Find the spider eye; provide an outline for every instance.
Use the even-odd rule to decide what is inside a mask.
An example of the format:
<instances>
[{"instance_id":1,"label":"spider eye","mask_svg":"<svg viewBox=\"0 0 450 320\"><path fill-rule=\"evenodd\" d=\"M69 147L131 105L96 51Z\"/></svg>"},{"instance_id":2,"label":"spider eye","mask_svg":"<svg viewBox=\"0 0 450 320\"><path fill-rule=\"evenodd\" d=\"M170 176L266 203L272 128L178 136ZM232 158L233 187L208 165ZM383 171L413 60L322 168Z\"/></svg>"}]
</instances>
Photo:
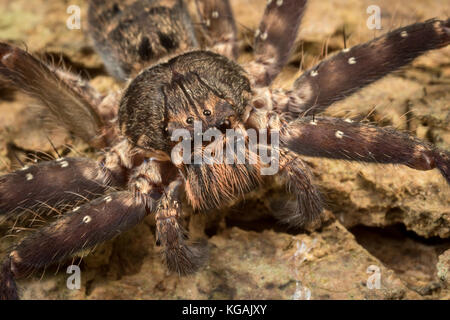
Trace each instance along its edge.
<instances>
[{"instance_id":1,"label":"spider eye","mask_svg":"<svg viewBox=\"0 0 450 320\"><path fill-rule=\"evenodd\" d=\"M203 113L205 116L210 116L211 115L211 111L209 110L204 110Z\"/></svg>"},{"instance_id":2,"label":"spider eye","mask_svg":"<svg viewBox=\"0 0 450 320\"><path fill-rule=\"evenodd\" d=\"M194 118L192 117L188 117L186 121L188 124L192 124L194 122Z\"/></svg>"}]
</instances>

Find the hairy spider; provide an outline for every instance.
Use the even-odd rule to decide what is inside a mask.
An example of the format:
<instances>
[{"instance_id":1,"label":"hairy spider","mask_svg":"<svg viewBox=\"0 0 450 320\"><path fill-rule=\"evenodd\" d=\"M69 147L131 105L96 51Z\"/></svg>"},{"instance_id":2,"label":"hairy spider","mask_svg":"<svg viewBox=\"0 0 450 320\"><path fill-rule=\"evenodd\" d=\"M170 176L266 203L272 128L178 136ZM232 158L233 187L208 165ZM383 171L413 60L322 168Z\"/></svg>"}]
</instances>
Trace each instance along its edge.
<instances>
[{"instance_id":1,"label":"hairy spider","mask_svg":"<svg viewBox=\"0 0 450 320\"><path fill-rule=\"evenodd\" d=\"M72 206L62 217L32 233L13 248L2 264L0 272L0 299L18 299L15 278L63 260L81 250L88 249L137 224L150 214L155 215L157 244L163 247L164 260L170 270L183 274L194 272L204 260L204 252L196 244L189 242L180 222L183 196L195 211L220 207L261 185L266 181L260 170L267 165L259 155L248 148L248 130L278 132L280 143L278 147L269 147L271 154L279 154L279 174L285 177L289 192L296 196L297 206L280 210L280 218L295 227L318 218L322 208L319 194L300 155L368 162L403 164L418 170L438 169L450 184L450 155L405 133L343 119L313 116L332 104L404 65L426 51L444 47L450 43L450 21L431 20L397 29L367 43L343 50L302 74L289 90L271 89L269 85L287 62L306 6L306 0L269 1L255 36L254 60L240 67L235 61L237 54L236 26L228 0L197 0L196 4L202 21L202 39L209 51L199 50L199 42L186 7L181 0L162 0L120 1L92 0L88 11L89 33L109 72L119 79L129 81L124 92L101 96L85 81L74 75L44 63L18 48L0 42L0 76L45 105L67 129L96 148L105 150L99 161L82 158L63 158L39 163L0 177L0 215L13 214L45 204L54 207ZM257 160L252 163L195 163L175 162L171 156L176 143L172 138L179 128L194 134L194 122L200 122L205 129L215 128L223 137L221 149L228 143L227 130L233 129L244 133L245 148ZM77 207L81 195L87 202ZM201 145L200 154L208 146Z\"/></svg>"}]
</instances>

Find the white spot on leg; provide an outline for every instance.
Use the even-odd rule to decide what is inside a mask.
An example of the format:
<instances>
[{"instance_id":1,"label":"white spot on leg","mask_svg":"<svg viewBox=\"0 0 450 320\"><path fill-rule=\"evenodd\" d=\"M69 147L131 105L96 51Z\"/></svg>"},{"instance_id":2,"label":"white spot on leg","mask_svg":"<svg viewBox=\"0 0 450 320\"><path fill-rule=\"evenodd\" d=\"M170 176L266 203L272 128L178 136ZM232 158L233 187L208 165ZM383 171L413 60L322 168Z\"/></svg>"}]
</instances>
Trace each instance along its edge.
<instances>
[{"instance_id":1,"label":"white spot on leg","mask_svg":"<svg viewBox=\"0 0 450 320\"><path fill-rule=\"evenodd\" d=\"M283 2L283 0L277 0L276 3L276 4L278 7L282 6Z\"/></svg>"},{"instance_id":2,"label":"white spot on leg","mask_svg":"<svg viewBox=\"0 0 450 320\"><path fill-rule=\"evenodd\" d=\"M204 22L207 27L209 27L211 24L210 19L206 19Z\"/></svg>"},{"instance_id":3,"label":"white spot on leg","mask_svg":"<svg viewBox=\"0 0 450 320\"><path fill-rule=\"evenodd\" d=\"M353 120L349 118L347 118L343 121L350 123L353 123Z\"/></svg>"},{"instance_id":4,"label":"white spot on leg","mask_svg":"<svg viewBox=\"0 0 450 320\"><path fill-rule=\"evenodd\" d=\"M345 135L344 134L343 132L338 130L335 134L336 138L341 139L343 139L341 138Z\"/></svg>"},{"instance_id":5,"label":"white spot on leg","mask_svg":"<svg viewBox=\"0 0 450 320\"><path fill-rule=\"evenodd\" d=\"M314 119L315 120L311 120L310 123L312 125L317 125L317 121Z\"/></svg>"},{"instance_id":6,"label":"white spot on leg","mask_svg":"<svg viewBox=\"0 0 450 320\"><path fill-rule=\"evenodd\" d=\"M260 37L262 40L266 40L268 36L267 32L263 32L265 33L262 33Z\"/></svg>"},{"instance_id":7,"label":"white spot on leg","mask_svg":"<svg viewBox=\"0 0 450 320\"><path fill-rule=\"evenodd\" d=\"M406 38L408 35L407 31L402 31L400 35L402 36L400 37Z\"/></svg>"},{"instance_id":8,"label":"white spot on leg","mask_svg":"<svg viewBox=\"0 0 450 320\"><path fill-rule=\"evenodd\" d=\"M6 54L2 57L2 60L5 61L12 55L12 53L8 53Z\"/></svg>"},{"instance_id":9,"label":"white spot on leg","mask_svg":"<svg viewBox=\"0 0 450 320\"><path fill-rule=\"evenodd\" d=\"M267 5L270 5L272 2L272 0L267 0Z\"/></svg>"},{"instance_id":10,"label":"white spot on leg","mask_svg":"<svg viewBox=\"0 0 450 320\"><path fill-rule=\"evenodd\" d=\"M25 171L25 170L29 169L29 166L25 165L27 166L25 166L20 169L21 171Z\"/></svg>"},{"instance_id":11,"label":"white spot on leg","mask_svg":"<svg viewBox=\"0 0 450 320\"><path fill-rule=\"evenodd\" d=\"M26 180L29 181L33 180L34 176L30 173L29 173L27 174L26 175Z\"/></svg>"},{"instance_id":12,"label":"white spot on leg","mask_svg":"<svg viewBox=\"0 0 450 320\"><path fill-rule=\"evenodd\" d=\"M71 211L76 212L81 208L79 206L77 207L76 207Z\"/></svg>"},{"instance_id":13,"label":"white spot on leg","mask_svg":"<svg viewBox=\"0 0 450 320\"><path fill-rule=\"evenodd\" d=\"M60 162L65 160L65 158L63 157L56 159L56 162Z\"/></svg>"},{"instance_id":14,"label":"white spot on leg","mask_svg":"<svg viewBox=\"0 0 450 320\"><path fill-rule=\"evenodd\" d=\"M346 48L342 50L342 52L346 53L350 51L350 48Z\"/></svg>"},{"instance_id":15,"label":"white spot on leg","mask_svg":"<svg viewBox=\"0 0 450 320\"><path fill-rule=\"evenodd\" d=\"M314 70L312 70L310 74L312 77L316 77L318 75L318 71Z\"/></svg>"},{"instance_id":16,"label":"white spot on leg","mask_svg":"<svg viewBox=\"0 0 450 320\"><path fill-rule=\"evenodd\" d=\"M254 37L256 38L257 37L260 35L260 29L256 29Z\"/></svg>"},{"instance_id":17,"label":"white spot on leg","mask_svg":"<svg viewBox=\"0 0 450 320\"><path fill-rule=\"evenodd\" d=\"M60 164L61 168L64 168L69 166L69 163L66 161L62 161Z\"/></svg>"},{"instance_id":18,"label":"white spot on leg","mask_svg":"<svg viewBox=\"0 0 450 320\"><path fill-rule=\"evenodd\" d=\"M112 197L110 196L108 196L104 198L105 202L108 203L112 201Z\"/></svg>"},{"instance_id":19,"label":"white spot on leg","mask_svg":"<svg viewBox=\"0 0 450 320\"><path fill-rule=\"evenodd\" d=\"M91 222L92 218L88 215L87 215L83 217L83 222L87 224L87 223Z\"/></svg>"},{"instance_id":20,"label":"white spot on leg","mask_svg":"<svg viewBox=\"0 0 450 320\"><path fill-rule=\"evenodd\" d=\"M213 11L211 15L213 17L211 18L217 19L219 16L219 12L217 11Z\"/></svg>"},{"instance_id":21,"label":"white spot on leg","mask_svg":"<svg viewBox=\"0 0 450 320\"><path fill-rule=\"evenodd\" d=\"M353 57L352 57L348 59L348 64L356 64L356 59Z\"/></svg>"}]
</instances>

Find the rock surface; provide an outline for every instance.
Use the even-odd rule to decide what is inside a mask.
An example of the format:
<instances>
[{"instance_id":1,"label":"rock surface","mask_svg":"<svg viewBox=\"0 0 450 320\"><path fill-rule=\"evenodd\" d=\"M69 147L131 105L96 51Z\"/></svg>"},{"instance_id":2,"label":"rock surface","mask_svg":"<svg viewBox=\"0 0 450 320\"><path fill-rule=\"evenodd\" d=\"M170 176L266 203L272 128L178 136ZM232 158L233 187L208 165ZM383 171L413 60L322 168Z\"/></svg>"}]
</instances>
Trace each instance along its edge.
<instances>
[{"instance_id":1,"label":"rock surface","mask_svg":"<svg viewBox=\"0 0 450 320\"><path fill-rule=\"evenodd\" d=\"M323 159L305 158L313 171L326 203L322 226L302 231L287 230L271 217L270 203L281 195L281 189L278 185L250 194L246 202L205 216L192 216L189 224L192 236L207 239L210 253L208 264L195 275L183 278L167 272L159 256L153 235L154 223L151 219L111 241L100 246L81 262L82 281L81 290L67 290L65 271L69 261L57 268L50 268L41 279L41 272L19 282L24 299L305 299L449 299L450 205L449 188L437 171L422 172L399 166L370 165ZM388 125L405 130L444 149L450 150L450 47L421 56L410 66L334 105L327 111L328 115L371 121L383 126ZM86 2L81 0L56 2L15 0L0 2L0 40L27 47L31 52L56 61L60 59L73 70L89 77L93 85L104 93L122 86L107 76L100 59L93 50L84 31L85 26ZM345 24L348 46L358 44L395 27L435 17L445 18L442 13L449 12L450 5L443 1L424 0L376 1L382 11L382 30L374 32L366 27L366 9L373 1L348 0L311 1L304 18L295 51L290 62L273 86L288 87L299 74L323 58L325 46L330 53L343 48L342 29ZM86 146L62 131L42 131L43 120L30 110L31 100L0 83L0 173L19 166L15 155L21 159L36 156L36 151L54 153L46 137L67 154L77 154L65 144L89 156L94 156ZM238 23L243 54L241 61L251 59L247 52L264 9L265 0L231 0ZM66 27L68 5L80 5L82 30L71 30ZM2 256L18 237L4 237L0 243L0 252ZM7 222L1 226L0 234L6 235L13 222Z\"/></svg>"}]
</instances>

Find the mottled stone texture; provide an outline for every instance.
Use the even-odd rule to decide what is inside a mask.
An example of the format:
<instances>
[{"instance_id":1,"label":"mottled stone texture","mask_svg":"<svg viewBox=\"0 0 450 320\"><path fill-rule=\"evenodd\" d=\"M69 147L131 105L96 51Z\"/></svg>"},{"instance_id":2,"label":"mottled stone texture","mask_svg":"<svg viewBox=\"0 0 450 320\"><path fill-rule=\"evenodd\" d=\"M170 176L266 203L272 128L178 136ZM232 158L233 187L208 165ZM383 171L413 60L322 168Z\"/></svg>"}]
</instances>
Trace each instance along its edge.
<instances>
[{"instance_id":1,"label":"mottled stone texture","mask_svg":"<svg viewBox=\"0 0 450 320\"><path fill-rule=\"evenodd\" d=\"M209 263L197 274L184 278L168 273L161 261L153 236L154 222L151 217L134 229L99 247L81 263L82 289L72 291L67 289L65 269L69 261L55 275L56 267L47 270L42 280L40 272L18 282L24 299L280 299L304 298L310 292L312 299L449 299L450 198L449 188L438 171L422 172L400 166L352 163L343 161L304 158L311 166L326 203L322 227L314 226L305 231L284 229L271 217L270 206L283 196L278 182L263 190L253 192L245 203L235 204L232 208L191 217L190 227L192 235L208 240L210 255ZM327 115L370 121L382 126L389 125L405 130L444 149L450 150L450 47L421 56L410 66L334 105L327 111ZM83 31L87 6L84 1L42 1L9 0L0 2L0 40L28 46L29 51L64 63L73 70L91 78L91 83L102 92L120 88L119 84L107 76L103 66ZM301 72L316 63L327 53L343 49L342 30L345 24L348 47L362 42L393 28L434 17L443 18L450 8L445 1L423 0L377 1L382 11L382 30L374 32L366 27L366 9L373 1L348 0L311 1L304 17L295 52L285 70L275 81L274 87L288 87ZM0 173L18 165L16 158L35 157L36 151L53 152L46 137L47 133L60 152L69 155L79 152L94 157L88 147L59 130L46 133L41 129L46 117L35 117L31 100L0 83ZM252 58L247 49L264 9L265 0L232 0L238 24L242 62ZM66 9L71 4L80 4L82 15L82 30L66 29ZM19 237L3 237L0 243L1 255ZM0 232L4 236L14 221L1 225ZM376 283L377 273L369 270L379 270L380 288L368 289ZM66 143L72 144L77 151L65 147Z\"/></svg>"}]
</instances>

